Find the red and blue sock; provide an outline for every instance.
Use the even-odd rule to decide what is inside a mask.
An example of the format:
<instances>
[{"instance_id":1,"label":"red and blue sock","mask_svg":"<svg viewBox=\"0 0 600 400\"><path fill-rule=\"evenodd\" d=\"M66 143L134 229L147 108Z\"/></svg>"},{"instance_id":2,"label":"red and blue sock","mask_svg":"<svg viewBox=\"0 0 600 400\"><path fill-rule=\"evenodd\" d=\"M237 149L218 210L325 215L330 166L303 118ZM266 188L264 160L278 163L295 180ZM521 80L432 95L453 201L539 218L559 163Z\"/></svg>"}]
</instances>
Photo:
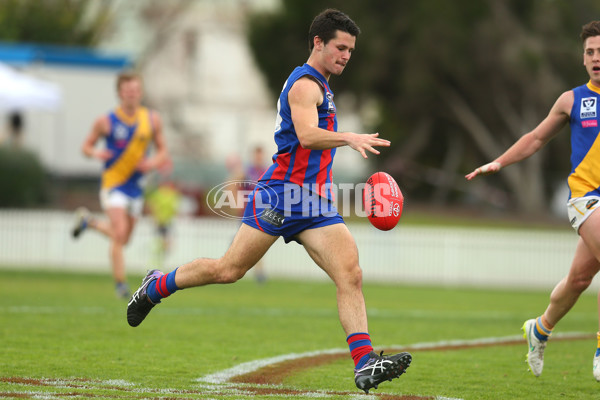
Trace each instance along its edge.
<instances>
[{"instance_id":1,"label":"red and blue sock","mask_svg":"<svg viewBox=\"0 0 600 400\"><path fill-rule=\"evenodd\" d=\"M154 281L149 284L146 290L146 292L151 301L156 304L160 303L161 299L165 298L169 296L179 289L175 283L175 277L177 269L173 270L173 271L158 278Z\"/></svg>"},{"instance_id":2,"label":"red and blue sock","mask_svg":"<svg viewBox=\"0 0 600 400\"><path fill-rule=\"evenodd\" d=\"M363 333L359 332L351 334L347 338L347 342L349 346L352 358L355 364L355 368L358 369L362 368L369 358L369 353L373 351L373 349L369 333Z\"/></svg>"}]
</instances>

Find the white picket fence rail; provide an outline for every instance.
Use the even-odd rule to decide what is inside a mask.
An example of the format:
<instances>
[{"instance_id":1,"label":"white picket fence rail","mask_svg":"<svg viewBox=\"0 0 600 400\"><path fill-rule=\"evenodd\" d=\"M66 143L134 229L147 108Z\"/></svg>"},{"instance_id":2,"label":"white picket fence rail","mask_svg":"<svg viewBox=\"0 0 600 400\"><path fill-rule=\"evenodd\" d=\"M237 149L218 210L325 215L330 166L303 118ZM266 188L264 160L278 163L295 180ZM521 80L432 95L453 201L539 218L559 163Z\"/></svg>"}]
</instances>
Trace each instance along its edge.
<instances>
[{"instance_id":1,"label":"white picket fence rail","mask_svg":"<svg viewBox=\"0 0 600 400\"><path fill-rule=\"evenodd\" d=\"M552 288L568 271L578 238L574 232L567 230L558 231L440 227L420 227L400 225L392 231L381 232L366 224L348 224L358 246L365 281L492 287ZM73 240L69 233L73 219L73 214L60 211L1 210L0 215L0 268L27 268L109 272L107 240L96 232L87 232L78 240ZM215 218L183 219L174 222L173 247L167 259L167 270L198 257L218 257L224 253L239 226L239 222ZM285 244L280 238L264 258L264 269L269 276L299 279L327 279L325 274L312 261L301 246L295 243ZM153 224L149 219L141 218L125 255L128 272L141 274L152 265L155 237ZM593 282L592 289L598 288L597 282Z\"/></svg>"}]
</instances>

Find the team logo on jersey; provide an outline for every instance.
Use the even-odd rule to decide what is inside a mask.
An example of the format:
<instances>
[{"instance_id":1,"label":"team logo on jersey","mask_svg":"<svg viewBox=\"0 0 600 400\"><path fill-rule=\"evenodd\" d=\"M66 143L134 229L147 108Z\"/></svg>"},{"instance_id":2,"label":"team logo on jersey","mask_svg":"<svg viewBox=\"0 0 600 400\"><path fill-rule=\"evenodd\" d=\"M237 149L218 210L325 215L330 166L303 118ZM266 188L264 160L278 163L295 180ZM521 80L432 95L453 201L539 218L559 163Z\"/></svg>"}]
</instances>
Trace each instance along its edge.
<instances>
[{"instance_id":1,"label":"team logo on jersey","mask_svg":"<svg viewBox=\"0 0 600 400\"><path fill-rule=\"evenodd\" d=\"M327 105L328 107L328 112L334 114L336 113L336 109L335 105L333 101L333 94L329 92L325 96L328 103Z\"/></svg>"},{"instance_id":2,"label":"team logo on jersey","mask_svg":"<svg viewBox=\"0 0 600 400\"><path fill-rule=\"evenodd\" d=\"M585 98L581 98L581 105L580 118L584 119L585 118L596 118L597 114L596 110L597 104L596 97L589 97Z\"/></svg>"},{"instance_id":3,"label":"team logo on jersey","mask_svg":"<svg viewBox=\"0 0 600 400\"><path fill-rule=\"evenodd\" d=\"M117 123L114 128L113 135L114 135L115 143L118 148L122 148L126 146L129 135L129 131L127 127L119 123Z\"/></svg>"}]
</instances>

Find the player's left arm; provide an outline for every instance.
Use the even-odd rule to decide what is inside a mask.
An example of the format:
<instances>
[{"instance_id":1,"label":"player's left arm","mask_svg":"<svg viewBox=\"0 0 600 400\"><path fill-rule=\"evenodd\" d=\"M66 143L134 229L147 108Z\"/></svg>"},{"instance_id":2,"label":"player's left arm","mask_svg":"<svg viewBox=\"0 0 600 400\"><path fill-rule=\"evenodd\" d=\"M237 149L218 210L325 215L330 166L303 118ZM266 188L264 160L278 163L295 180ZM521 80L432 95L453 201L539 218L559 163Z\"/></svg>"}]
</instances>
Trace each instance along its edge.
<instances>
[{"instance_id":1,"label":"player's left arm","mask_svg":"<svg viewBox=\"0 0 600 400\"><path fill-rule=\"evenodd\" d=\"M166 143L166 141L164 137L162 121L158 112L152 110L150 116L153 129L153 141L155 149L154 155L151 157L143 159L138 165L138 170L139 170L145 173L149 171L160 167L169 160L169 155Z\"/></svg>"}]
</instances>

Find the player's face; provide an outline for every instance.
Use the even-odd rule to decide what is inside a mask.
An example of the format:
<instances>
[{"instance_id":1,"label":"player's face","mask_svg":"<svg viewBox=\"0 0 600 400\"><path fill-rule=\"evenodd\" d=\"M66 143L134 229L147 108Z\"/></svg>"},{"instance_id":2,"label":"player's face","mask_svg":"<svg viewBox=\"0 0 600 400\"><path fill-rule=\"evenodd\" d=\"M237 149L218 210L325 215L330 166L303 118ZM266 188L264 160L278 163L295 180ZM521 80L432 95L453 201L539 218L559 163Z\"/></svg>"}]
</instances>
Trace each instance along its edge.
<instances>
[{"instance_id":1,"label":"player's face","mask_svg":"<svg viewBox=\"0 0 600 400\"><path fill-rule=\"evenodd\" d=\"M600 86L600 36L596 36L586 39L584 49L584 64L592 82L595 86Z\"/></svg>"},{"instance_id":2,"label":"player's face","mask_svg":"<svg viewBox=\"0 0 600 400\"><path fill-rule=\"evenodd\" d=\"M330 40L327 44L323 46L323 50L321 54L321 61L324 69L328 72L334 75L340 75L343 71L350 58L351 54L355 47L356 37L349 34L349 33L337 30L335 37Z\"/></svg>"},{"instance_id":3,"label":"player's face","mask_svg":"<svg viewBox=\"0 0 600 400\"><path fill-rule=\"evenodd\" d=\"M122 82L119 89L119 97L124 107L136 107L140 105L143 93L142 89L142 85L140 81L136 79L126 81Z\"/></svg>"}]
</instances>

